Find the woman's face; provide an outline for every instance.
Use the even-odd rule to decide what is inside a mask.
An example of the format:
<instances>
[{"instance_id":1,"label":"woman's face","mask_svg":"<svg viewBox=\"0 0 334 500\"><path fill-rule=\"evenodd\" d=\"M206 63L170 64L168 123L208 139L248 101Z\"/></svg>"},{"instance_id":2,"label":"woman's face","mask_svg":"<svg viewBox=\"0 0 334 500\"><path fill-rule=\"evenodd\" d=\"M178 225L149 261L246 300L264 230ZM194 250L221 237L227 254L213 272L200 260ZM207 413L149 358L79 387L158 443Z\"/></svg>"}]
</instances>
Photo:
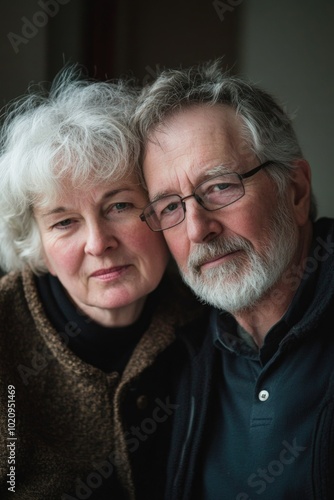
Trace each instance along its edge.
<instances>
[{"instance_id":1,"label":"woman's face","mask_svg":"<svg viewBox=\"0 0 334 500\"><path fill-rule=\"evenodd\" d=\"M140 220L139 215L147 202L146 192L137 184L135 177L128 177L122 181L100 185L92 190L80 191L74 189L64 183L62 195L55 202L34 207L34 215L39 228L45 260L49 272L58 278L72 300L83 313L104 326L118 326L130 324L136 320L140 314L147 295L158 286L170 257L162 234L153 232Z\"/></svg>"}]
</instances>

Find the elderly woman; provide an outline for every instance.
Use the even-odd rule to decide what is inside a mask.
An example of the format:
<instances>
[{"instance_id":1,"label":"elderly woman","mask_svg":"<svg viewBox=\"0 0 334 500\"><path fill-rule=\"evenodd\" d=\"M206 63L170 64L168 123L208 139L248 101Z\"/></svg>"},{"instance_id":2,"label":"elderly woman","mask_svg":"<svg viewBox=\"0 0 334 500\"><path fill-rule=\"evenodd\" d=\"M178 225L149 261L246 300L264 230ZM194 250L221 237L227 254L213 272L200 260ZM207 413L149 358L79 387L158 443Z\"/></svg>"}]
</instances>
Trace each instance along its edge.
<instances>
[{"instance_id":1,"label":"elderly woman","mask_svg":"<svg viewBox=\"0 0 334 500\"><path fill-rule=\"evenodd\" d=\"M191 320L195 307L181 285L166 273L169 255L161 233L154 233L138 218L147 201L146 193L139 184L136 173L138 146L127 125L134 105L135 93L127 83L80 80L71 68L58 76L48 93L32 92L12 106L3 127L0 163L0 265L7 273L0 281L0 498L10 498L13 491L21 500L84 499L117 499L124 498L159 498L163 496L164 466L170 421L176 409L170 396L172 368L177 366L175 331Z\"/></svg>"}]
</instances>

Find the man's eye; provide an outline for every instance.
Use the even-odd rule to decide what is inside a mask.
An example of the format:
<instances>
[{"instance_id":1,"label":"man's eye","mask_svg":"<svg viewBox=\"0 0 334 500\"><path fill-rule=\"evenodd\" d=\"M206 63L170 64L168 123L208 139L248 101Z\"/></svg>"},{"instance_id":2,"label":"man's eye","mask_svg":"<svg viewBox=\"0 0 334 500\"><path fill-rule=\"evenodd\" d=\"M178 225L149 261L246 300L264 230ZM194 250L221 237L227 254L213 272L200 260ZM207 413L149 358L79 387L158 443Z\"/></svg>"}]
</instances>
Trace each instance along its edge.
<instances>
[{"instance_id":1,"label":"man's eye","mask_svg":"<svg viewBox=\"0 0 334 500\"><path fill-rule=\"evenodd\" d=\"M238 185L237 183L229 182L215 182L206 187L205 191L201 195L206 199L211 200L220 199L221 196L225 197L230 195L234 192L237 187L238 189Z\"/></svg>"},{"instance_id":2,"label":"man's eye","mask_svg":"<svg viewBox=\"0 0 334 500\"><path fill-rule=\"evenodd\" d=\"M233 184L224 182L225 183L218 183L211 186L209 191L213 192L218 191L222 191L227 189L231 187L231 185Z\"/></svg>"},{"instance_id":3,"label":"man's eye","mask_svg":"<svg viewBox=\"0 0 334 500\"><path fill-rule=\"evenodd\" d=\"M163 215L168 214L176 210L180 207L180 203L178 202L174 202L169 204L162 210L161 209L161 214Z\"/></svg>"}]
</instances>

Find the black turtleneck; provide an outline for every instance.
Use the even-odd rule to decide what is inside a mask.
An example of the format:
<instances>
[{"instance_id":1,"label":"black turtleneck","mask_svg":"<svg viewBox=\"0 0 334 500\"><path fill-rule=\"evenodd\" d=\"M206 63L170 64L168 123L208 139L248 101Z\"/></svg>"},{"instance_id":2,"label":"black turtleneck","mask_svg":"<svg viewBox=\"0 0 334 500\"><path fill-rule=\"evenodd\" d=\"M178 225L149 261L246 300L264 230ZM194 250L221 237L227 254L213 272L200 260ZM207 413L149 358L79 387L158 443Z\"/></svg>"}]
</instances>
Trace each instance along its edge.
<instances>
[{"instance_id":1,"label":"black turtleneck","mask_svg":"<svg viewBox=\"0 0 334 500\"><path fill-rule=\"evenodd\" d=\"M68 347L81 359L107 373L115 371L122 373L137 343L150 324L153 312L156 306L161 285L148 296L139 319L130 325L122 327L104 327L83 314L69 298L60 281L49 273L42 276L37 277L37 285L47 316L55 328L63 337L66 331L66 343L68 340Z\"/></svg>"}]
</instances>

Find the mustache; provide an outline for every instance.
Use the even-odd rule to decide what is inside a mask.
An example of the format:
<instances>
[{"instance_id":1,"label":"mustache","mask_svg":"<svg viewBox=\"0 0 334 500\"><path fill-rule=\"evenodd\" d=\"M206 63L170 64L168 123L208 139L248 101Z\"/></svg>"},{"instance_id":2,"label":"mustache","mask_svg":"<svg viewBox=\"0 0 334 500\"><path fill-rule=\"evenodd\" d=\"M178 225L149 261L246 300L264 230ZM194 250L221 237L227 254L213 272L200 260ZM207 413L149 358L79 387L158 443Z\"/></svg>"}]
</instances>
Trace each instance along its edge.
<instances>
[{"instance_id":1,"label":"mustache","mask_svg":"<svg viewBox=\"0 0 334 500\"><path fill-rule=\"evenodd\" d=\"M208 261L236 251L242 250L248 253L252 252L252 246L248 241L241 237L236 236L232 238L227 239L224 237L217 238L205 244L202 244L195 247L188 259L188 268L194 272L199 274L201 266Z\"/></svg>"}]
</instances>

